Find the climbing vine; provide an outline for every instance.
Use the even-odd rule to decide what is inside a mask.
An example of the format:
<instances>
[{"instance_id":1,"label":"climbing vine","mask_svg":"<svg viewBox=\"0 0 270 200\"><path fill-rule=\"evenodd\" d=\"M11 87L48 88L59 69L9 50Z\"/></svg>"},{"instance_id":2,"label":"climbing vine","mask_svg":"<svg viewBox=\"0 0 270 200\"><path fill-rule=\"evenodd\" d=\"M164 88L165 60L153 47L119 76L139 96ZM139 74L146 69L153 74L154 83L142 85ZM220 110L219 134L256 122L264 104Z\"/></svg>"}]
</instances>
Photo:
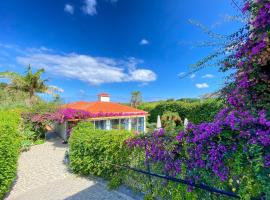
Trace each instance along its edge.
<instances>
[{"instance_id":1,"label":"climbing vine","mask_svg":"<svg viewBox=\"0 0 270 200\"><path fill-rule=\"evenodd\" d=\"M125 142L131 148L140 148L144 150L146 155L146 159L156 163L162 163L164 167L164 173L174 176L180 176L192 182L200 182L217 185L222 188L231 190L238 193L243 199L249 199L252 197L263 197L270 198L270 122L269 118L270 112L270 43L270 2L265 0L250 0L245 3L242 13L249 13L250 19L246 29L248 34L240 36L238 43L235 43L233 47L234 51L233 54L225 58L221 69L224 71L231 69L236 70L235 74L223 90L226 102L224 107L215 117L213 122L196 125L189 122L186 130L178 133L176 137L169 141L165 139L166 133L162 130L154 132L151 139L145 137L131 138ZM189 191L194 190L190 186Z\"/></svg>"}]
</instances>

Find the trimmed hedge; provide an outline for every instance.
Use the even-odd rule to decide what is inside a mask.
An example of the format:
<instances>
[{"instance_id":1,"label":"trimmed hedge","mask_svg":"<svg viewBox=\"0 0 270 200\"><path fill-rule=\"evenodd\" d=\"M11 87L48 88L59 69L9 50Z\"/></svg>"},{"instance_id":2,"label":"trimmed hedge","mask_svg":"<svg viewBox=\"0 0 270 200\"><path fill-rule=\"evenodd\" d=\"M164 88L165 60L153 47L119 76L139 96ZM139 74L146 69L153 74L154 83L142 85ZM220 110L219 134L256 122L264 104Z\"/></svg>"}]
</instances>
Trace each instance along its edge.
<instances>
[{"instance_id":1,"label":"trimmed hedge","mask_svg":"<svg viewBox=\"0 0 270 200\"><path fill-rule=\"evenodd\" d=\"M111 131L101 130L94 130L93 125L89 122L80 122L73 130L69 140L70 156L70 167L74 173L85 175L95 175L109 180L109 187L115 188L123 184L136 191L144 192L145 196L145 199L155 199L155 197L159 197L161 199L173 199L177 200L186 199L190 199L194 200L203 197L202 199L218 199L227 200L228 198L217 195L211 194L209 192L197 189L192 192L193 193L187 192L188 187L182 184L171 182L167 182L162 179L153 177L150 180L148 175L117 167L117 165L124 165L137 168L138 169L147 170L147 166L145 164L145 152L139 148L128 148L124 140L134 138L133 134L126 131L121 131L115 130ZM156 163L151 163L151 171L162 175L164 167L163 163L158 162ZM172 148L175 144L168 140L167 148ZM214 176L211 180L215 183ZM146 135L140 135L144 138Z\"/></svg>"},{"instance_id":2,"label":"trimmed hedge","mask_svg":"<svg viewBox=\"0 0 270 200\"><path fill-rule=\"evenodd\" d=\"M5 194L8 192L16 176L17 164L18 159L20 151L20 142L18 128L20 120L20 115L18 112L6 111L0 111L0 199L4 198Z\"/></svg>"},{"instance_id":3,"label":"trimmed hedge","mask_svg":"<svg viewBox=\"0 0 270 200\"><path fill-rule=\"evenodd\" d=\"M157 121L157 117L158 115L162 116L162 114L166 111L177 112L183 121L185 117L186 118L190 121L196 124L198 124L202 122L207 122L212 121L217 112L223 107L223 105L222 101L214 99L208 99L203 101L191 102L175 101L163 102L156 104L155 102L151 103L143 103L143 104L139 106L139 108L149 112L150 115L148 119L149 122L152 123Z\"/></svg>"},{"instance_id":4,"label":"trimmed hedge","mask_svg":"<svg viewBox=\"0 0 270 200\"><path fill-rule=\"evenodd\" d=\"M80 122L72 131L71 136L69 140L70 156L70 166L73 172L78 174L89 175L89 174L99 176L111 181L110 182L110 187L115 187L121 184L122 180L122 169L119 169L116 165L121 164L124 165L128 163L128 159L129 151L125 145L124 142L127 138L131 136L131 132L126 131L110 130L112 131L94 129L92 123L88 122ZM110 163L115 164L115 165L111 165Z\"/></svg>"}]
</instances>

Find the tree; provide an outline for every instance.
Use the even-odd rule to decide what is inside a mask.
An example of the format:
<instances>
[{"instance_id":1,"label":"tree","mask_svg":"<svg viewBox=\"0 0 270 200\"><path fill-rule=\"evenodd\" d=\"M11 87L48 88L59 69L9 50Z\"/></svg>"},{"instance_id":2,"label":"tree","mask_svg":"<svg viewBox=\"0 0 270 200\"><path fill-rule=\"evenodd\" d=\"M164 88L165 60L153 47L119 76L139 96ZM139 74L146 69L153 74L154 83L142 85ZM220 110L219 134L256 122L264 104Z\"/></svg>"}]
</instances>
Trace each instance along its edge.
<instances>
[{"instance_id":1,"label":"tree","mask_svg":"<svg viewBox=\"0 0 270 200\"><path fill-rule=\"evenodd\" d=\"M34 74L30 65L29 65L24 76L18 73L14 72L0 72L0 78L6 78L10 80L10 82L7 87L11 90L17 90L22 91L27 93L31 102L33 102L33 98L35 95L35 93L42 93L47 92L48 88L45 83L47 82L47 79L43 80L41 79L41 75L46 71L43 69L39 69Z\"/></svg>"},{"instance_id":2,"label":"tree","mask_svg":"<svg viewBox=\"0 0 270 200\"><path fill-rule=\"evenodd\" d=\"M141 92L139 91L133 91L132 93L131 102L130 102L132 107L136 107L135 108L142 103L142 99Z\"/></svg>"}]
</instances>

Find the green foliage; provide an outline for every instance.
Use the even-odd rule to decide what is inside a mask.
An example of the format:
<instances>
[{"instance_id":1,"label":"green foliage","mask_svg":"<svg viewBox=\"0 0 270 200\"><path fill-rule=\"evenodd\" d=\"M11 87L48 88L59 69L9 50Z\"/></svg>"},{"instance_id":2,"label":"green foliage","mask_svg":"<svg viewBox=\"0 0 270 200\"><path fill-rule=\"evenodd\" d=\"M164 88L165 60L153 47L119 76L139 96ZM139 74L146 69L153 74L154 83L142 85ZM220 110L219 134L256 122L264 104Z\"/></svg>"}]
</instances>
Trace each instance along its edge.
<instances>
[{"instance_id":1,"label":"green foliage","mask_svg":"<svg viewBox=\"0 0 270 200\"><path fill-rule=\"evenodd\" d=\"M28 97L27 93L20 91L11 90L7 88L7 87L2 84L2 88L0 85L0 109L15 108L22 108L26 106L26 104Z\"/></svg>"},{"instance_id":2,"label":"green foliage","mask_svg":"<svg viewBox=\"0 0 270 200\"><path fill-rule=\"evenodd\" d=\"M259 198L261 194L265 194L267 200L270 195L269 169L263 167L263 161L260 149L263 147L255 144L251 144L249 148L245 148L243 144L238 144L238 150L232 155L228 156L227 164L230 169L230 179L227 183L244 199L249 199L258 197ZM243 147L245 150L243 154Z\"/></svg>"},{"instance_id":3,"label":"green foliage","mask_svg":"<svg viewBox=\"0 0 270 200\"><path fill-rule=\"evenodd\" d=\"M20 121L20 113L15 111L0 111L0 199L2 199L7 192L8 192L10 188L12 183L16 176L17 164L17 162L20 150L20 139L19 135L18 128Z\"/></svg>"},{"instance_id":4,"label":"green foliage","mask_svg":"<svg viewBox=\"0 0 270 200\"><path fill-rule=\"evenodd\" d=\"M213 119L216 114L223 106L223 104L221 100L213 99L208 99L206 100L190 102L181 101L163 102L155 103L157 102L149 103L144 103L138 107L141 109L147 111L150 115L148 119L150 123L152 122L156 122L157 120L157 116L160 115L162 116L164 112L169 111L178 113L181 118L182 119L186 118L190 121L196 124L203 122L207 122L213 120Z\"/></svg>"},{"instance_id":5,"label":"green foliage","mask_svg":"<svg viewBox=\"0 0 270 200\"><path fill-rule=\"evenodd\" d=\"M152 133L157 127L157 123L153 122L153 123L146 122L146 128L148 133Z\"/></svg>"},{"instance_id":6,"label":"green foliage","mask_svg":"<svg viewBox=\"0 0 270 200\"><path fill-rule=\"evenodd\" d=\"M182 121L178 113L177 112L165 111L162 116L161 118L162 124L166 131L167 132L172 133L170 132L174 132L175 128L178 126L182 125Z\"/></svg>"},{"instance_id":7,"label":"green foliage","mask_svg":"<svg viewBox=\"0 0 270 200\"><path fill-rule=\"evenodd\" d=\"M29 140L30 141L34 142L32 143L34 144L36 140L43 139L45 138L46 129L46 125L51 125L51 122L42 118L42 114L51 113L55 112L59 107L60 105L57 103L40 101L38 102L27 109L27 112L24 112L22 116L23 116L21 131L25 141L25 144L30 144ZM37 118L38 116L42 119L34 121L33 118Z\"/></svg>"},{"instance_id":8,"label":"green foliage","mask_svg":"<svg viewBox=\"0 0 270 200\"><path fill-rule=\"evenodd\" d=\"M157 198L164 199L184 200L189 199L202 199L225 200L230 199L223 195L219 195L199 189L192 189L192 192L187 192L187 186L158 178L152 177L151 178L147 175L118 167L116 165L125 165L147 171L145 163L145 152L139 148L126 148L124 141L132 135L125 131L117 131L95 130L93 124L89 122L80 122L73 130L69 143L70 147L70 166L74 173L87 175L91 174L105 178L110 180L109 187L115 188L122 184L124 184L136 191L140 191L146 194L145 199L153 199ZM251 164L246 155L243 155L242 150L238 149L233 155L227 155L228 166L231 170L230 175L231 178L227 181L222 182L217 178L213 176L212 172L204 170L198 170L194 169L194 173L201 177L203 183L223 190L235 192L240 195L244 199L249 199L252 197L259 197L262 191L267 194L269 190L267 176L259 172L262 165L262 160L257 160ZM151 172L159 174L164 174L164 163L156 162L150 164L151 168ZM167 138L165 147L169 152L178 144L172 141L176 136L171 135ZM258 149L255 144L254 148L250 148L246 153L250 156L255 156L259 158L258 153ZM187 170L182 165L182 174L177 175L177 178L185 179L187 175ZM185 151L187 150L184 144L183 149L183 156L187 156ZM145 135L140 135L136 137L145 137ZM228 135L225 131L223 135Z\"/></svg>"},{"instance_id":9,"label":"green foliage","mask_svg":"<svg viewBox=\"0 0 270 200\"><path fill-rule=\"evenodd\" d=\"M10 80L10 82L7 86L10 90L17 91L21 91L27 93L29 97L30 101L33 101L33 98L37 92L41 93L45 92L49 89L48 88L45 84L47 80L43 80L42 81L41 76L45 71L44 69L40 69L33 73L32 69L29 64L29 66L26 71L25 75L21 75L15 72L0 72L0 78L6 78Z\"/></svg>"},{"instance_id":10,"label":"green foliage","mask_svg":"<svg viewBox=\"0 0 270 200\"><path fill-rule=\"evenodd\" d=\"M36 132L32 131L30 127L27 123L22 123L20 128L21 128L20 132L21 140L21 149L22 151L26 151L29 150L32 145L33 145L36 138Z\"/></svg>"},{"instance_id":11,"label":"green foliage","mask_svg":"<svg viewBox=\"0 0 270 200\"><path fill-rule=\"evenodd\" d=\"M38 101L27 110L29 114L30 113L36 113L41 114L48 113L52 113L54 112L59 108L60 104L56 102L52 102Z\"/></svg>"},{"instance_id":12,"label":"green foliage","mask_svg":"<svg viewBox=\"0 0 270 200\"><path fill-rule=\"evenodd\" d=\"M128 161L127 159L129 154L129 151L123 142L132 134L126 131L110 130L112 131L100 130L94 129L92 123L88 122L80 122L73 130L71 136L69 140L70 154L70 166L73 172L80 174L87 175L91 174L93 175L100 176L109 180L110 180L110 186L115 187L122 183L123 170L116 165L126 165Z\"/></svg>"}]
</instances>

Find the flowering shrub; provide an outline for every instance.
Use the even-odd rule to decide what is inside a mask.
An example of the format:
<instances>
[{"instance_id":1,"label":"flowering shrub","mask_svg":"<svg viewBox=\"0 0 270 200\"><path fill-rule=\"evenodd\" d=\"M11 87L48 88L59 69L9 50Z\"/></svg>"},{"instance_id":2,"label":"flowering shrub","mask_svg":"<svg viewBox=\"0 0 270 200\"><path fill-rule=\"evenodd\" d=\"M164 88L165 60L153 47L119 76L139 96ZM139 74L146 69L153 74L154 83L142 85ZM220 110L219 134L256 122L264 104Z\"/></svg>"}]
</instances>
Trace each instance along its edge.
<instances>
[{"instance_id":1,"label":"flowering shrub","mask_svg":"<svg viewBox=\"0 0 270 200\"><path fill-rule=\"evenodd\" d=\"M62 123L69 120L82 120L92 118L93 118L120 116L145 115L144 114L146 113L142 112L131 113L125 112L112 112L104 113L106 112L93 113L82 110L66 108L62 108L52 112L37 113L37 112L28 113L23 113L22 115L25 122L27 124L33 128L31 128L36 134L36 139L43 137L46 131L46 125L50 125L55 122ZM69 133L72 130L68 130Z\"/></svg>"},{"instance_id":2,"label":"flowering shrub","mask_svg":"<svg viewBox=\"0 0 270 200\"><path fill-rule=\"evenodd\" d=\"M106 112L93 113L82 110L70 109L71 108L66 108L64 109L60 109L55 113L51 114L49 118L52 120L56 120L60 123L62 123L67 120L74 119L82 119L95 118L104 117L123 116L142 115L146 113L142 112L131 113L125 112Z\"/></svg>"},{"instance_id":3,"label":"flowering shrub","mask_svg":"<svg viewBox=\"0 0 270 200\"><path fill-rule=\"evenodd\" d=\"M33 122L34 123L42 123L50 121L56 121L60 123L63 123L64 121L71 120L82 119L97 118L104 117L123 116L142 115L146 114L143 112L130 113L128 112L106 112L92 113L87 111L75 109L67 108L63 108L65 109L59 109L55 112L38 114L39 113L32 113L34 114L27 113L25 114L25 118L27 118Z\"/></svg>"},{"instance_id":4,"label":"flowering shrub","mask_svg":"<svg viewBox=\"0 0 270 200\"><path fill-rule=\"evenodd\" d=\"M247 38L242 38L233 55L229 56L224 64L223 70L234 68L236 71L233 81L224 89L226 100L225 108L219 111L212 122L204 123L197 125L189 123L186 132L182 131L170 142L161 138L165 134L163 130L153 133L153 137L151 140L144 138L134 138L127 141L128 147L138 147L144 150L146 154L146 159L164 165L164 172L173 176L180 176L193 182L201 182L215 185L225 189L229 189L240 194L242 198L247 199L264 196L270 199L270 183L269 179L270 171L270 122L269 118L270 110L270 67L269 63L270 57L270 1L258 0L256 1L247 1L242 12L251 12L251 18L248 28L249 33Z\"/></svg>"}]
</instances>

